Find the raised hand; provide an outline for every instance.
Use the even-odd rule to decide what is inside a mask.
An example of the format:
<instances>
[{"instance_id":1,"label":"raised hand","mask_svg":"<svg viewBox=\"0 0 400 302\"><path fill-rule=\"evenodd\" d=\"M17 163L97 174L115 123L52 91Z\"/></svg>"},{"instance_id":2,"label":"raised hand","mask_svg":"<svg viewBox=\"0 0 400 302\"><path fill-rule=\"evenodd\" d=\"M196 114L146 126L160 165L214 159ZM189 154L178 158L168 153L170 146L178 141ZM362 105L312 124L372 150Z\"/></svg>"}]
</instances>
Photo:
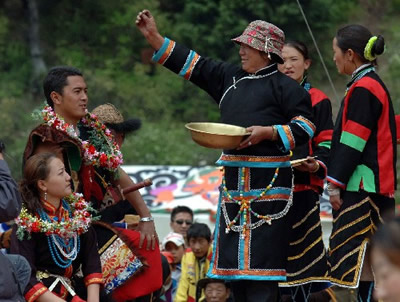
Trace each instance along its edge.
<instances>
[{"instance_id":1,"label":"raised hand","mask_svg":"<svg viewBox=\"0 0 400 302\"><path fill-rule=\"evenodd\" d=\"M152 47L156 50L160 49L164 41L164 39L160 34L157 28L156 22L149 10L144 10L140 12L139 12L136 18L135 24Z\"/></svg>"}]
</instances>

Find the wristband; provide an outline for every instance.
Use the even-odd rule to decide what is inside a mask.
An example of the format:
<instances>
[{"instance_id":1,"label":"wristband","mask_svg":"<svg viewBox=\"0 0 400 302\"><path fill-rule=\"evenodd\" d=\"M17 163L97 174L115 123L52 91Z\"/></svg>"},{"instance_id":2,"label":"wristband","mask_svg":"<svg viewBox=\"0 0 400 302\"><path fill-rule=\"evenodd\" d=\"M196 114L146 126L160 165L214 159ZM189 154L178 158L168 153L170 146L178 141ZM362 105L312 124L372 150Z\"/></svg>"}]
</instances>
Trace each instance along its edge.
<instances>
[{"instance_id":1,"label":"wristband","mask_svg":"<svg viewBox=\"0 0 400 302\"><path fill-rule=\"evenodd\" d=\"M150 222L154 221L154 218L152 217L143 217L138 221L143 222Z\"/></svg>"},{"instance_id":2,"label":"wristband","mask_svg":"<svg viewBox=\"0 0 400 302\"><path fill-rule=\"evenodd\" d=\"M315 173L319 170L320 166L320 165L317 160L316 163L317 164L315 169L312 171L309 172L314 173Z\"/></svg>"},{"instance_id":3,"label":"wristband","mask_svg":"<svg viewBox=\"0 0 400 302\"><path fill-rule=\"evenodd\" d=\"M271 140L274 141L277 139L277 133L278 135L277 131L277 128L274 126L272 126L272 135Z\"/></svg>"}]
</instances>

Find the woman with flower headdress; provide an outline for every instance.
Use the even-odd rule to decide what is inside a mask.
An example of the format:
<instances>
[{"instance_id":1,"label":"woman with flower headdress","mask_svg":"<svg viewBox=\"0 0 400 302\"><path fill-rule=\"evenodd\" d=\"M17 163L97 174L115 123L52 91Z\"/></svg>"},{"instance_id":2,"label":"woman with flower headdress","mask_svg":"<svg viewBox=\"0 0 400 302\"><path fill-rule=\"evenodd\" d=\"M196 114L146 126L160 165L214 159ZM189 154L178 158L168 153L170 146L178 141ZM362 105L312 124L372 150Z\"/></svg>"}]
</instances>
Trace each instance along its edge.
<instances>
[{"instance_id":1,"label":"woman with flower headdress","mask_svg":"<svg viewBox=\"0 0 400 302\"><path fill-rule=\"evenodd\" d=\"M168 68L208 92L219 106L222 122L243 127L251 134L243 140L237 149L224 150L216 165L224 166L224 174L218 208L214 237L212 261L207 275L212 278L235 281L232 287L235 301L276 301L278 297L278 281L286 281L285 270L288 223L288 212L292 202L292 170L290 164L291 150L298 144L306 143L313 135L315 128L311 121L312 115L311 103L308 93L294 81L277 71L277 63L283 63L281 51L284 43L284 32L273 24L260 20L252 21L242 34L232 41L240 45L241 67L202 56L182 45L160 35L153 17L147 9L137 14L136 25L148 42L155 50L153 60Z\"/></svg>"},{"instance_id":2,"label":"woman with flower headdress","mask_svg":"<svg viewBox=\"0 0 400 302\"><path fill-rule=\"evenodd\" d=\"M20 186L23 203L23 207L14 227L12 235L11 252L25 256L32 268L31 278L24 292L26 301L84 301L80 298L85 298L86 301L98 302L102 277L101 264L97 249L96 233L91 226L92 217L90 205L83 198L81 194L72 194L70 175L66 172L63 162L52 153L42 153L33 156L27 160L24 170L24 178ZM76 294L78 286L82 287L76 275L81 273L87 290L80 297Z\"/></svg>"},{"instance_id":3,"label":"woman with flower headdress","mask_svg":"<svg viewBox=\"0 0 400 302\"><path fill-rule=\"evenodd\" d=\"M365 256L369 239L379 224L384 223L386 216L394 215L394 194L396 187L396 127L394 111L389 92L375 71L376 57L384 52L385 44L383 36L373 36L368 29L360 25L348 25L338 30L333 42L334 60L340 74L351 75L337 118L334 130L328 170L328 192L333 210L333 229L330 237L329 258L331 269L331 281L340 286L354 288L358 288L359 301L370 301L373 288L373 275L371 271L369 258Z\"/></svg>"}]
</instances>

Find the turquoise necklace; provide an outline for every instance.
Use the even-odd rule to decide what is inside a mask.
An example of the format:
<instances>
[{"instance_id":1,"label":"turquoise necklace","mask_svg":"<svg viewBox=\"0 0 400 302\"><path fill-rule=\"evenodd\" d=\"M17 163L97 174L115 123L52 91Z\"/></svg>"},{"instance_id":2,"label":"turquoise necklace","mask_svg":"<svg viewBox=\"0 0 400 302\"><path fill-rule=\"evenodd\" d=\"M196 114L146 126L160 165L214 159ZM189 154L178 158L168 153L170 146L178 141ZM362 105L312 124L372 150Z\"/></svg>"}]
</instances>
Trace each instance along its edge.
<instances>
[{"instance_id":1,"label":"turquoise necklace","mask_svg":"<svg viewBox=\"0 0 400 302\"><path fill-rule=\"evenodd\" d=\"M60 267L65 269L65 268L69 267L76 258L80 249L80 241L78 235L74 234L71 238L64 238L58 235L52 234L46 236L51 256L55 264ZM58 220L58 217L51 218L43 209L38 209L38 213L40 217L43 221L53 222ZM69 205L66 201L62 200L62 207L69 212L69 217L72 217L72 213L71 209Z\"/></svg>"}]
</instances>

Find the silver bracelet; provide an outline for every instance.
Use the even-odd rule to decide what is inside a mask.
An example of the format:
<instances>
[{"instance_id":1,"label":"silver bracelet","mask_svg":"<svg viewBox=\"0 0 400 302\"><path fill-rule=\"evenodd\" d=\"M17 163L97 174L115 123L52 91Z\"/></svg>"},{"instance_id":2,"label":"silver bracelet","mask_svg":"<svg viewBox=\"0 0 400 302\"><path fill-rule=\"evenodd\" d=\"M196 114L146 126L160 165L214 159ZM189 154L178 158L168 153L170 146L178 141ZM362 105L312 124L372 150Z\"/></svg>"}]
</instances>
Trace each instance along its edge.
<instances>
[{"instance_id":1,"label":"silver bracelet","mask_svg":"<svg viewBox=\"0 0 400 302\"><path fill-rule=\"evenodd\" d=\"M154 218L152 217L143 217L138 221L143 222L150 222L154 221Z\"/></svg>"},{"instance_id":2,"label":"silver bracelet","mask_svg":"<svg viewBox=\"0 0 400 302\"><path fill-rule=\"evenodd\" d=\"M340 195L340 188L331 188L331 187L329 184L327 187L327 191L329 196L333 196Z\"/></svg>"}]
</instances>

